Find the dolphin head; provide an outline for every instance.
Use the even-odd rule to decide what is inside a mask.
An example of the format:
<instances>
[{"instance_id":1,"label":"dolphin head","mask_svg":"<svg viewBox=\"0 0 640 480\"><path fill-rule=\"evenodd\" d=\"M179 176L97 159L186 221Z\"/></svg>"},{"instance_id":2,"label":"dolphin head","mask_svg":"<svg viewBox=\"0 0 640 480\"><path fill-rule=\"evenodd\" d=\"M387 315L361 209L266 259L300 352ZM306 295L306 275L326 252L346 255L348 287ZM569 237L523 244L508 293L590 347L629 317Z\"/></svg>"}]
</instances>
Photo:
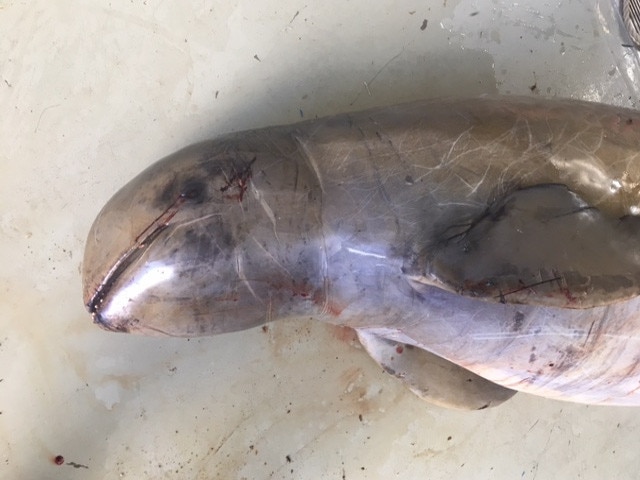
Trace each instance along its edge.
<instances>
[{"instance_id":1,"label":"dolphin head","mask_svg":"<svg viewBox=\"0 0 640 480\"><path fill-rule=\"evenodd\" d=\"M83 300L95 323L108 330L134 333L185 336L209 335L245 329L288 314L295 304L291 299L303 300L312 298L315 287L304 270L317 264L317 251L300 250L300 234L278 225L280 214L275 205L303 200L286 195L309 195L302 174L295 189L284 183L268 190L280 194L282 202L263 194L262 184L278 174L288 161L280 148L275 154L233 135L223 139L196 144L179 151L150 166L117 192L104 207L92 225L87 240L83 265ZM283 256L298 256L299 272L282 267Z\"/></svg>"}]
</instances>

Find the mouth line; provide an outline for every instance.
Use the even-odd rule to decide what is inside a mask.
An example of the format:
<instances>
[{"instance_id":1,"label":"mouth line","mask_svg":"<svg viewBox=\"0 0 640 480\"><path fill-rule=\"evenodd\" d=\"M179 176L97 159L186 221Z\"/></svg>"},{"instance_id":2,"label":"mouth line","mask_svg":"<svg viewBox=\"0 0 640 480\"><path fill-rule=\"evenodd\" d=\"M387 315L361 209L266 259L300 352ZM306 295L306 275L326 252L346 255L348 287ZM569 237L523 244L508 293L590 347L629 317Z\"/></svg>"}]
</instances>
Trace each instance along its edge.
<instances>
[{"instance_id":1,"label":"mouth line","mask_svg":"<svg viewBox=\"0 0 640 480\"><path fill-rule=\"evenodd\" d=\"M97 325L104 330L111 332L128 333L129 331L128 327L121 325L114 325L110 323L103 320L99 312L93 312L92 315L93 323Z\"/></svg>"},{"instance_id":2,"label":"mouth line","mask_svg":"<svg viewBox=\"0 0 640 480\"><path fill-rule=\"evenodd\" d=\"M92 313L93 322L104 330L116 333L136 333L145 335L172 337L175 336L159 328L146 325L142 326L135 322L125 322L115 325L107 321L103 320L99 312Z\"/></svg>"},{"instance_id":3,"label":"mouth line","mask_svg":"<svg viewBox=\"0 0 640 480\"><path fill-rule=\"evenodd\" d=\"M157 237L166 229L170 222L186 199L186 195L180 195L168 208L155 219L135 238L134 243L117 260L105 275L86 305L87 310L92 314L95 322L104 325L103 323L95 320L101 306L113 286L130 265L136 261L150 246Z\"/></svg>"}]
</instances>

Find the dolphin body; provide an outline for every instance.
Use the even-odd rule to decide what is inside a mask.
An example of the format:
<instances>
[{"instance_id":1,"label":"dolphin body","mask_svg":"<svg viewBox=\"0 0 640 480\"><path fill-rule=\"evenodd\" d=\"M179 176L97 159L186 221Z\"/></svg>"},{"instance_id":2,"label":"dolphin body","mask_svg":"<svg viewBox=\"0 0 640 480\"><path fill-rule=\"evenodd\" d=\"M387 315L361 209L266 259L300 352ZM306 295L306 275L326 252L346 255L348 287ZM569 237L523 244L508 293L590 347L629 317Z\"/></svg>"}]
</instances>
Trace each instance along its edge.
<instances>
[{"instance_id":1,"label":"dolphin body","mask_svg":"<svg viewBox=\"0 0 640 480\"><path fill-rule=\"evenodd\" d=\"M115 194L98 215L89 233L83 265L83 299L96 324L108 330L148 335L201 336L243 330L285 317L312 318L355 329L363 346L384 369L402 379L417 395L441 405L469 409L498 405L519 391L557 399L591 404L640 405L640 112L576 100L514 97L483 97L419 102L335 116L296 124L234 133L187 147L150 166Z\"/></svg>"}]
</instances>

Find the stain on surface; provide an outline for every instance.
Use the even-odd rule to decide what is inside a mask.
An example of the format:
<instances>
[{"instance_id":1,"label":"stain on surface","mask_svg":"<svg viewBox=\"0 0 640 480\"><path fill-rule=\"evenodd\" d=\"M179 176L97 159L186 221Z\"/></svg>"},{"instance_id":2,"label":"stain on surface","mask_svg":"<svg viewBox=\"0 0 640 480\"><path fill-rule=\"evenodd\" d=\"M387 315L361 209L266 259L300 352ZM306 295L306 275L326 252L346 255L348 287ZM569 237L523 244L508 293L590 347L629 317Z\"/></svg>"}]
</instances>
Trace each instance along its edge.
<instances>
[{"instance_id":1,"label":"stain on surface","mask_svg":"<svg viewBox=\"0 0 640 480\"><path fill-rule=\"evenodd\" d=\"M518 311L517 313L516 311L513 321L513 330L516 331L520 331L522 328L524 322L525 316L523 313Z\"/></svg>"},{"instance_id":2,"label":"stain on surface","mask_svg":"<svg viewBox=\"0 0 640 480\"><path fill-rule=\"evenodd\" d=\"M329 330L334 338L341 342L352 344L359 344L356 331L352 328L343 326L338 326L329 324L328 326Z\"/></svg>"}]
</instances>

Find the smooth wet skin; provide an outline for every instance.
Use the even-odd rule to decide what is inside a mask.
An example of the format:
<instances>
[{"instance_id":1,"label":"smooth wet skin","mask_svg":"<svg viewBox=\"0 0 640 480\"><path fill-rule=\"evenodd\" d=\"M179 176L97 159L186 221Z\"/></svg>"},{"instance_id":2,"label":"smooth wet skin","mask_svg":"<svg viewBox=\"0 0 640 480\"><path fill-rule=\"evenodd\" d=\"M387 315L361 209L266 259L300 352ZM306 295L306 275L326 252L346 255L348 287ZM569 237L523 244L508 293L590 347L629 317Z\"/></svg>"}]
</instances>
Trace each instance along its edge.
<instances>
[{"instance_id":1,"label":"smooth wet skin","mask_svg":"<svg viewBox=\"0 0 640 480\"><path fill-rule=\"evenodd\" d=\"M413 346L441 357L436 369L455 379L474 371L479 386L454 401L434 400L462 408L478 408L499 403L513 394L504 387L561 399L590 403L640 405L640 219L640 115L633 111L575 101L504 97L488 98L421 102L285 126L237 133L188 147L154 164L120 190L103 208L89 233L83 266L84 300L96 323L110 331L183 336L210 335L245 329L285 317L311 317L356 329L372 357L389 371L403 370L401 377L418 395L435 400L426 372L435 362L425 353L399 359L386 354L392 344ZM453 382L445 395L454 395L464 382Z\"/></svg>"}]
</instances>

